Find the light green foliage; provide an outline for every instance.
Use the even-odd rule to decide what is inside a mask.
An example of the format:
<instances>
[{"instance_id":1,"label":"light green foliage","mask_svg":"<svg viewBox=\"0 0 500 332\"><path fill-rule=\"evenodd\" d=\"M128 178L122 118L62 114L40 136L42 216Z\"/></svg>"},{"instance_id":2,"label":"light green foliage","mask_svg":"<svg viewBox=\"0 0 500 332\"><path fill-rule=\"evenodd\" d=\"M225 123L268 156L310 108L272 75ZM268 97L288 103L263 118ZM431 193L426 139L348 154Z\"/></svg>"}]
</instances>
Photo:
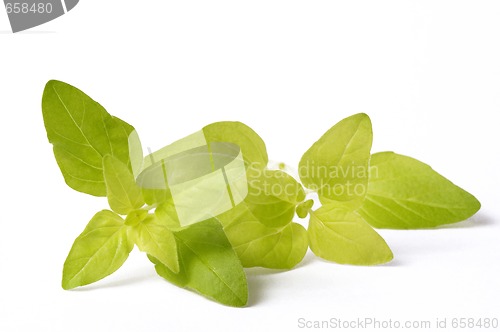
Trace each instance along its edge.
<instances>
[{"instance_id":1,"label":"light green foliage","mask_svg":"<svg viewBox=\"0 0 500 332\"><path fill-rule=\"evenodd\" d=\"M331 261L343 264L362 265L374 265L388 262L393 259L393 254L383 238L358 215L354 212L345 209L334 207L324 206L311 213L310 221L308 230L311 250L318 256Z\"/></svg>"},{"instance_id":2,"label":"light green foliage","mask_svg":"<svg viewBox=\"0 0 500 332\"><path fill-rule=\"evenodd\" d=\"M167 225L168 228L173 230L177 229L181 227L178 218L175 207L175 205L171 199L163 203L158 206L155 211L155 215L160 219L163 224Z\"/></svg>"},{"instance_id":3,"label":"light green foliage","mask_svg":"<svg viewBox=\"0 0 500 332\"><path fill-rule=\"evenodd\" d=\"M173 283L181 287L189 288L225 305L240 307L246 305L248 298L248 291L246 277L242 265L227 239L219 222L215 219L210 219L201 223L192 225L180 231L174 233L179 250L180 262L180 272L176 274L156 259L152 259L158 274Z\"/></svg>"},{"instance_id":4,"label":"light green foliage","mask_svg":"<svg viewBox=\"0 0 500 332\"><path fill-rule=\"evenodd\" d=\"M225 214L220 216L220 219L223 224L227 236L237 253L244 267L255 267L257 266L276 269L290 269L297 265L303 258L307 252L308 244L307 231L299 224L293 223L289 223L281 227L269 227L263 224L249 209L245 204L242 204Z\"/></svg>"},{"instance_id":5,"label":"light green foliage","mask_svg":"<svg viewBox=\"0 0 500 332\"><path fill-rule=\"evenodd\" d=\"M239 122L220 122L214 123L143 158L139 137L132 126L106 112L104 108L81 91L63 82L49 81L44 90L42 104L43 116L49 142L53 144L54 154L67 184L75 190L98 196L107 196L112 211L104 210L96 214L75 241L64 264L62 285L65 290L95 282L113 273L124 263L135 243L154 264L158 274L178 286L190 289L223 304L238 307L246 305L249 296L244 267L261 267L277 269L291 269L301 262L309 247L319 257L342 264L365 265L383 264L392 260L393 254L385 241L371 226L385 228L426 228L460 221L468 218L479 210L480 204L474 197L417 160L390 152L371 154L372 130L370 118L365 114L357 114L340 121L324 134L302 157L299 164L299 176L305 187L317 193L322 206L313 212L314 199L308 199L303 186L284 170L291 171L283 162L277 170L267 169L268 157L264 142L251 128ZM296 214L300 219L310 216L308 229L292 221Z\"/></svg>"},{"instance_id":6,"label":"light green foliage","mask_svg":"<svg viewBox=\"0 0 500 332\"><path fill-rule=\"evenodd\" d=\"M232 243L242 263L246 267L262 267L276 269L291 269L301 262L307 251L308 245L308 240L307 233L302 225L295 223L290 223L283 227L279 228L275 228L267 227L258 221L246 221L233 224L225 229L228 236L232 239Z\"/></svg>"},{"instance_id":7,"label":"light green foliage","mask_svg":"<svg viewBox=\"0 0 500 332\"><path fill-rule=\"evenodd\" d=\"M123 215L126 215L132 211L141 208L144 204L144 200L140 189L137 185L131 172L126 165L116 158L110 155L106 155L103 159L103 171L109 205L113 211Z\"/></svg>"},{"instance_id":8,"label":"light green foliage","mask_svg":"<svg viewBox=\"0 0 500 332\"><path fill-rule=\"evenodd\" d=\"M305 193L301 184L296 181L293 177L280 170L274 170L250 168L247 173L249 190L245 201L250 210L258 219L263 224L270 227L279 227L288 224L293 218L297 204L301 203L305 198Z\"/></svg>"},{"instance_id":9,"label":"light green foliage","mask_svg":"<svg viewBox=\"0 0 500 332\"><path fill-rule=\"evenodd\" d=\"M324 204L323 199L346 202L351 201L358 206L363 202L368 180L368 166L373 135L370 118L365 114L361 113L349 117L339 122L324 134L302 157L299 164L299 174L302 182L307 188L317 191L320 198Z\"/></svg>"},{"instance_id":10,"label":"light green foliage","mask_svg":"<svg viewBox=\"0 0 500 332\"><path fill-rule=\"evenodd\" d=\"M48 81L43 94L42 103L43 116L48 138L53 145L55 157L67 184L72 188L78 191L97 196L106 196L106 190L102 169L102 158L106 155L112 155L124 163L131 169L129 145L129 137L135 129L123 121L108 114L104 108L81 91L74 87L65 83L57 81ZM142 154L142 151L133 150L133 154ZM137 140L132 138L133 143Z\"/></svg>"},{"instance_id":11,"label":"light green foliage","mask_svg":"<svg viewBox=\"0 0 500 332\"><path fill-rule=\"evenodd\" d=\"M371 225L381 228L407 229L426 228L462 221L470 217L480 209L480 203L475 197L457 186L436 172L429 166L415 159L391 152L381 152L373 155L371 160L370 175L367 197L359 212Z\"/></svg>"},{"instance_id":12,"label":"light green foliage","mask_svg":"<svg viewBox=\"0 0 500 332\"><path fill-rule=\"evenodd\" d=\"M304 219L302 218L306 218L314 204L314 201L311 199L309 199L297 205L296 212L298 217Z\"/></svg>"},{"instance_id":13,"label":"light green foliage","mask_svg":"<svg viewBox=\"0 0 500 332\"><path fill-rule=\"evenodd\" d=\"M159 205L169 200L171 200L171 192L165 189L153 189L141 188L144 199L146 203L146 204L153 205Z\"/></svg>"},{"instance_id":14,"label":"light green foliage","mask_svg":"<svg viewBox=\"0 0 500 332\"><path fill-rule=\"evenodd\" d=\"M210 124L203 128L203 132L208 143L215 142L226 142L235 144L240 147L247 167L262 168L266 166L268 162L268 157L266 147L264 142L260 136L256 132L246 125L240 122L223 121Z\"/></svg>"},{"instance_id":15,"label":"light green foliage","mask_svg":"<svg viewBox=\"0 0 500 332\"><path fill-rule=\"evenodd\" d=\"M149 254L154 257L160 262L166 266L175 273L179 273L179 264L176 241L172 232L166 224L162 223L158 217L154 215L148 215L145 219L140 222L130 230L137 246L140 250Z\"/></svg>"},{"instance_id":16,"label":"light green foliage","mask_svg":"<svg viewBox=\"0 0 500 332\"><path fill-rule=\"evenodd\" d=\"M134 179L136 179L142 169L143 163L143 152L141 142L139 138L138 134L133 128L129 135L128 140L129 155L130 161L130 165L129 169L131 168L133 175ZM124 122L124 126L132 127L125 123Z\"/></svg>"},{"instance_id":17,"label":"light green foliage","mask_svg":"<svg viewBox=\"0 0 500 332\"><path fill-rule=\"evenodd\" d=\"M70 289L95 282L115 272L126 260L133 247L133 243L127 238L127 230L122 218L110 211L104 210L96 214L89 223L85 229L76 239L64 264L62 287L65 289Z\"/></svg>"},{"instance_id":18,"label":"light green foliage","mask_svg":"<svg viewBox=\"0 0 500 332\"><path fill-rule=\"evenodd\" d=\"M148 210L143 209L140 209L132 211L126 216L125 222L125 225L130 226L135 226L137 225L146 219L149 214Z\"/></svg>"},{"instance_id":19,"label":"light green foliage","mask_svg":"<svg viewBox=\"0 0 500 332\"><path fill-rule=\"evenodd\" d=\"M199 222L227 211L244 199L248 192L248 185L244 160L239 146L232 143L222 142L206 142L203 132L200 131L175 142L149 155L145 161L145 168L139 175L137 179L140 186L146 189L161 190L170 195L171 199L175 201L177 215L181 225L186 226L193 223ZM155 204L160 204L169 199L167 194ZM148 200L152 197L148 194Z\"/></svg>"}]
</instances>

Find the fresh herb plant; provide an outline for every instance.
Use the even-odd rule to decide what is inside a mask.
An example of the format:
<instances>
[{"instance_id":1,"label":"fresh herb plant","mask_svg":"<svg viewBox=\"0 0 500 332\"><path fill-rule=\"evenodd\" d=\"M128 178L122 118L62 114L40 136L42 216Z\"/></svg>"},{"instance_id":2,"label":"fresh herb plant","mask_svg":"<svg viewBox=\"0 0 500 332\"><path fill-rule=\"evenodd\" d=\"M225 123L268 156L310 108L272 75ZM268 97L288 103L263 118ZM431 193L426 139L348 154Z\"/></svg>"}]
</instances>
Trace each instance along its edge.
<instances>
[{"instance_id":1,"label":"fresh herb plant","mask_svg":"<svg viewBox=\"0 0 500 332\"><path fill-rule=\"evenodd\" d=\"M365 114L356 114L337 123L306 151L299 163L299 181L282 169L269 169L267 151L263 141L250 127L238 122L217 122L204 127L201 132L144 157L138 135L132 126L108 113L103 107L77 88L59 81L48 81L43 94L42 107L45 126L55 157L66 183L73 189L90 195L107 197L110 209L97 212L74 243L64 264L62 287L68 289L91 284L111 274L122 266L134 246L146 253L159 275L176 285L190 289L225 305L241 307L247 305L248 289L244 268L261 267L276 269L291 269L301 262L309 247L318 257L341 264L376 265L392 261L393 254L386 242L373 228L412 229L429 228L465 220L477 212L481 205L476 198L440 175L427 165L415 159L392 152L371 153L373 135L370 118ZM322 207L313 210L314 200L307 195L316 192ZM293 221L295 217L309 219L308 229Z\"/></svg>"}]
</instances>

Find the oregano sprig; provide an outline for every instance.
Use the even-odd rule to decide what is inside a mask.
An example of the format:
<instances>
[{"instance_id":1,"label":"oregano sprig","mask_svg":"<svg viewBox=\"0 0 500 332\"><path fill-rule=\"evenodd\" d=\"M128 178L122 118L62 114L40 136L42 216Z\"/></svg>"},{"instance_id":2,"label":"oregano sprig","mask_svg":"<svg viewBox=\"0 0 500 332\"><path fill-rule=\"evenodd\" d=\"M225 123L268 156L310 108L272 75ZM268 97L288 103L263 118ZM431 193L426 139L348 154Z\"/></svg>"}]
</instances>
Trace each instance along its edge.
<instances>
[{"instance_id":1,"label":"oregano sprig","mask_svg":"<svg viewBox=\"0 0 500 332\"><path fill-rule=\"evenodd\" d=\"M44 91L42 101L43 116L49 142L53 144L54 154L65 181L72 189L95 196L106 196L111 210L98 211L75 241L64 264L62 285L65 290L94 283L113 273L123 265L134 246L146 253L159 275L178 286L190 289L220 303L231 306L245 306L248 299L248 288L244 268L261 267L276 269L291 269L301 262L309 247L318 257L341 264L375 265L392 261L393 254L386 242L373 228L414 229L435 227L468 219L480 209L479 201L420 161L393 152L371 153L373 134L370 117L363 113L353 115L336 124L305 152L299 163L299 181L283 169L268 169L268 157L264 140L254 131L241 122L217 122L204 127L201 131L182 139L144 157L138 134L132 126L108 113L103 107L77 88L59 81L48 81ZM316 192L322 206L316 207L308 192ZM308 229L295 221L296 217L309 219Z\"/></svg>"},{"instance_id":2,"label":"oregano sprig","mask_svg":"<svg viewBox=\"0 0 500 332\"><path fill-rule=\"evenodd\" d=\"M152 194L147 188L141 188L136 181L132 158L143 151L130 149L138 146L138 135L129 135L135 130L130 125L109 115L102 107L81 91L63 82L49 81L46 85L42 103L44 119L50 142L54 144L54 153L66 181L73 189L98 196L107 196L111 209L98 212L75 241L64 264L62 285L65 290L90 284L102 279L114 272L122 266L135 244L142 251L147 253L160 275L178 285L195 290L221 303L232 306L245 306L248 298L247 281L240 261L229 243L220 223L214 217L188 228L181 230L171 197L167 190L161 190L151 197L160 197L157 210L151 213L155 206L146 206L143 193ZM222 286L215 289L207 285L217 283ZM62 122L55 121L55 116L64 117Z\"/></svg>"}]
</instances>

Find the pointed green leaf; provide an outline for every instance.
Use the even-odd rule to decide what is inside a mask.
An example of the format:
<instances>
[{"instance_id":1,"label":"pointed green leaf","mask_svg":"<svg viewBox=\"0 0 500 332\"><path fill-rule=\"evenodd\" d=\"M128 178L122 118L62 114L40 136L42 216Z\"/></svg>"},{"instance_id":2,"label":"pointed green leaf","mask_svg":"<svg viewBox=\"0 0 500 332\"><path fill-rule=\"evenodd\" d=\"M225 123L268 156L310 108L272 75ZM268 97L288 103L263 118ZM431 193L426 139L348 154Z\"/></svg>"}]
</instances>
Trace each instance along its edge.
<instances>
[{"instance_id":1,"label":"pointed green leaf","mask_svg":"<svg viewBox=\"0 0 500 332\"><path fill-rule=\"evenodd\" d=\"M156 259L152 259L158 274L178 286L188 288L216 301L229 306L241 307L246 305L248 298L248 291L246 277L242 266L225 235L220 223L215 219L210 219L201 223L195 224L175 233L179 252L180 272L174 273Z\"/></svg>"},{"instance_id":2,"label":"pointed green leaf","mask_svg":"<svg viewBox=\"0 0 500 332\"><path fill-rule=\"evenodd\" d=\"M155 258L175 273L179 273L179 260L177 250L177 246L175 238L173 234L164 223L162 223L156 215L148 215L143 221L139 222L136 226L131 229L136 244L140 250L147 253Z\"/></svg>"},{"instance_id":3,"label":"pointed green leaf","mask_svg":"<svg viewBox=\"0 0 500 332\"><path fill-rule=\"evenodd\" d=\"M256 168L262 168L266 166L268 162L268 157L265 144L261 137L252 129L246 125L240 122L235 122L225 121L213 123L204 127L203 132L207 143L218 142L224 142L236 144L241 148L242 153L245 163L248 167L252 166Z\"/></svg>"},{"instance_id":4,"label":"pointed green leaf","mask_svg":"<svg viewBox=\"0 0 500 332\"><path fill-rule=\"evenodd\" d=\"M251 212L265 225L271 227L280 227L290 223L295 213L296 206L305 199L305 193L301 184L296 181L293 177L280 170L274 170L249 168L247 176L248 178L248 196L244 199Z\"/></svg>"},{"instance_id":5,"label":"pointed green leaf","mask_svg":"<svg viewBox=\"0 0 500 332\"><path fill-rule=\"evenodd\" d=\"M138 148L138 139L133 127L121 120L110 115L103 107L77 88L59 81L48 81L43 94L42 103L43 116L49 142L53 144L54 154L66 182L70 187L78 191L97 196L106 196L106 191L102 168L102 157L108 154L112 155L124 163L132 170L132 166L130 154L134 154L132 160L142 159L142 152ZM136 147L132 149L129 145L129 138L132 134L130 141Z\"/></svg>"},{"instance_id":6,"label":"pointed green leaf","mask_svg":"<svg viewBox=\"0 0 500 332\"><path fill-rule=\"evenodd\" d=\"M379 234L357 214L346 209L336 207L324 206L311 213L310 221L308 230L311 250L318 256L328 260L342 264L363 265L374 265L388 262L393 259L393 255L389 247Z\"/></svg>"},{"instance_id":7,"label":"pointed green leaf","mask_svg":"<svg viewBox=\"0 0 500 332\"><path fill-rule=\"evenodd\" d=\"M175 207L173 200L171 198L160 205L155 209L155 214L163 224L167 226L168 228L173 230L177 229L181 227Z\"/></svg>"},{"instance_id":8,"label":"pointed green leaf","mask_svg":"<svg viewBox=\"0 0 500 332\"><path fill-rule=\"evenodd\" d=\"M137 132L131 125L120 119L116 117L112 116L115 120L117 127L121 126L124 132L128 134L128 160L126 163L127 167L131 170L135 179L140 172L142 168L143 158L143 152L141 142ZM112 155L125 162L113 153L110 155ZM127 158L127 157L124 153L123 158Z\"/></svg>"},{"instance_id":9,"label":"pointed green leaf","mask_svg":"<svg viewBox=\"0 0 500 332\"><path fill-rule=\"evenodd\" d=\"M408 229L427 228L462 221L474 215L480 208L480 202L472 195L454 184L436 172L429 166L415 159L391 152L381 152L373 155L371 159L370 178L366 199L358 213L363 216L365 220L375 227L383 228Z\"/></svg>"},{"instance_id":10,"label":"pointed green leaf","mask_svg":"<svg viewBox=\"0 0 500 332\"><path fill-rule=\"evenodd\" d=\"M103 171L107 194L109 204L112 210L120 214L125 215L134 210L141 208L144 204L144 200L142 196L141 190L137 185L131 172L126 165L116 158L110 155L106 155L103 159Z\"/></svg>"},{"instance_id":11,"label":"pointed green leaf","mask_svg":"<svg viewBox=\"0 0 500 332\"><path fill-rule=\"evenodd\" d=\"M64 264L62 286L65 290L93 283L111 274L121 267L126 260L133 247L133 243L127 239L127 230L122 218L110 211L104 210L96 214L89 223L85 229L76 239Z\"/></svg>"},{"instance_id":12,"label":"pointed green leaf","mask_svg":"<svg viewBox=\"0 0 500 332\"><path fill-rule=\"evenodd\" d=\"M359 206L362 202L366 193L368 178L368 166L373 135L370 118L366 114L360 113L342 120L325 133L303 156L299 164L299 174L302 182L307 188L317 191L322 202L326 205L330 200L343 202L352 201L353 206Z\"/></svg>"},{"instance_id":13,"label":"pointed green leaf","mask_svg":"<svg viewBox=\"0 0 500 332\"><path fill-rule=\"evenodd\" d=\"M128 141L129 152L130 162L130 168L135 180L142 170L143 160L143 152L141 143L137 132L134 130L129 134ZM125 125L129 126L128 124Z\"/></svg>"},{"instance_id":14,"label":"pointed green leaf","mask_svg":"<svg viewBox=\"0 0 500 332\"><path fill-rule=\"evenodd\" d=\"M267 227L255 217L245 205L240 205L231 211L220 216L220 220L225 224L224 230L228 238L239 257L244 267L255 267L257 266L276 269L290 269L300 263L307 252L308 244L308 238L306 230L300 225L296 223L289 223L283 227Z\"/></svg>"}]
</instances>

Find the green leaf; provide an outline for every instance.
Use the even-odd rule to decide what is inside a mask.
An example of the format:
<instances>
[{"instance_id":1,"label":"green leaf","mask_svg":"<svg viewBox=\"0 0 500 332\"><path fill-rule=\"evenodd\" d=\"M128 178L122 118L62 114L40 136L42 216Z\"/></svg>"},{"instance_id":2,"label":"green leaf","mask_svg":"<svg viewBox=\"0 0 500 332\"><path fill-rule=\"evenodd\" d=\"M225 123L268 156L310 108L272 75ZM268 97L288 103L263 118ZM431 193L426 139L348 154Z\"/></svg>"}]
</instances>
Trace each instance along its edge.
<instances>
[{"instance_id":1,"label":"green leaf","mask_svg":"<svg viewBox=\"0 0 500 332\"><path fill-rule=\"evenodd\" d=\"M139 185L144 188L165 189L165 193L170 193L171 198L174 202L179 222L183 226L202 221L227 211L242 201L248 194L248 184L244 162L240 148L233 143L217 142L192 148L193 144L200 144L199 135L204 135L200 131L199 134L191 135L159 150L152 154L149 164L137 179Z\"/></svg>"},{"instance_id":2,"label":"green leaf","mask_svg":"<svg viewBox=\"0 0 500 332\"><path fill-rule=\"evenodd\" d=\"M174 142L144 157L143 164L143 169L137 178L137 180L142 189L146 203L150 205L158 205L172 199L172 193L169 187L169 177L181 175L181 176L195 173L197 177L201 171L206 170L206 161L200 164L199 160L194 161L196 152L205 152L206 160L210 160L209 151L205 137L202 131L198 131ZM183 165L179 165L179 161L193 156ZM174 167L172 164L173 160L178 160Z\"/></svg>"},{"instance_id":3,"label":"green leaf","mask_svg":"<svg viewBox=\"0 0 500 332\"><path fill-rule=\"evenodd\" d=\"M368 167L373 134L370 118L366 114L360 113L342 120L325 133L303 156L299 164L299 174L302 182L307 188L317 191L323 204L327 204L331 201L351 202L352 206L359 206L362 202L366 193L368 178Z\"/></svg>"},{"instance_id":4,"label":"green leaf","mask_svg":"<svg viewBox=\"0 0 500 332\"><path fill-rule=\"evenodd\" d=\"M111 274L121 267L126 260L133 247L133 243L127 239L127 230L122 218L110 211L104 210L96 214L91 220L85 229L76 239L64 264L62 286L65 290L93 283Z\"/></svg>"},{"instance_id":5,"label":"green leaf","mask_svg":"<svg viewBox=\"0 0 500 332\"><path fill-rule=\"evenodd\" d=\"M132 166L130 154L134 154L132 160L142 159L142 150L138 149L138 138L133 127L121 120L110 115L103 107L77 88L62 82L52 80L47 83L42 97L42 112L49 142L53 144L53 148L56 159L66 182L72 188L81 192L97 196L106 196L106 191L102 168L102 157L108 154L112 155L127 165L132 171ZM129 147L129 138L132 134L131 144Z\"/></svg>"},{"instance_id":6,"label":"green leaf","mask_svg":"<svg viewBox=\"0 0 500 332\"><path fill-rule=\"evenodd\" d=\"M363 216L368 223L379 228L410 229L427 228L462 221L474 215L480 208L481 204L474 196L457 186L436 172L429 166L415 159L391 152L381 152L373 155L371 159L370 178L366 200L359 210L359 214Z\"/></svg>"},{"instance_id":7,"label":"green leaf","mask_svg":"<svg viewBox=\"0 0 500 332\"><path fill-rule=\"evenodd\" d=\"M248 221L234 224L225 229L226 233L238 255L244 267L262 267L274 269L291 269L301 262L307 252L308 244L308 236L304 227L296 223L290 223L284 227L280 228L273 228L267 227L258 221Z\"/></svg>"},{"instance_id":8,"label":"green leaf","mask_svg":"<svg viewBox=\"0 0 500 332\"><path fill-rule=\"evenodd\" d=\"M171 199L171 194L168 190L162 189L154 189L142 188L142 193L146 204L150 205L161 204Z\"/></svg>"},{"instance_id":9,"label":"green leaf","mask_svg":"<svg viewBox=\"0 0 500 332\"><path fill-rule=\"evenodd\" d=\"M173 200L171 198L158 206L155 210L155 214L163 224L167 226L168 228L173 230L177 229L181 227L175 207Z\"/></svg>"},{"instance_id":10,"label":"green leaf","mask_svg":"<svg viewBox=\"0 0 500 332\"><path fill-rule=\"evenodd\" d=\"M180 272L176 274L162 264L158 260L151 257L157 272L160 276L181 287L188 288L216 301L229 306L241 307L246 305L248 298L248 291L246 277L242 266L225 235L221 225L215 218L192 225L174 234L176 239L179 252Z\"/></svg>"},{"instance_id":11,"label":"green leaf","mask_svg":"<svg viewBox=\"0 0 500 332\"><path fill-rule=\"evenodd\" d=\"M300 263L307 252L308 244L308 236L306 231L300 224L294 223L290 223L282 227L267 227L254 216L246 206L243 204L238 206L234 209L220 216L220 220L224 223L224 230L228 238L239 257L244 267L254 267L258 266L267 268L280 269L290 269Z\"/></svg>"},{"instance_id":12,"label":"green leaf","mask_svg":"<svg viewBox=\"0 0 500 332\"><path fill-rule=\"evenodd\" d=\"M127 167L131 170L135 179L142 169L143 159L143 152L141 142L137 132L131 125L120 119L116 117L112 116L115 120L117 126L121 126L123 130L128 136L128 157L125 155L122 156L129 159L126 163Z\"/></svg>"},{"instance_id":13,"label":"green leaf","mask_svg":"<svg viewBox=\"0 0 500 332\"><path fill-rule=\"evenodd\" d=\"M246 125L240 122L233 122L225 121L213 123L204 127L203 131L205 138L208 143L217 142L223 142L232 143L238 145L241 149L245 163L248 167L252 166L255 168L264 168L268 162L268 157L265 144L261 137L252 129Z\"/></svg>"},{"instance_id":14,"label":"green leaf","mask_svg":"<svg viewBox=\"0 0 500 332\"><path fill-rule=\"evenodd\" d=\"M281 227L291 222L295 213L296 206L305 199L305 193L301 184L296 181L293 177L280 170L273 170L249 168L247 175L248 179L248 194L245 199L245 201L251 212L265 225L271 227Z\"/></svg>"},{"instance_id":15,"label":"green leaf","mask_svg":"<svg viewBox=\"0 0 500 332\"><path fill-rule=\"evenodd\" d=\"M393 259L393 255L389 247L379 234L357 214L346 209L336 207L324 206L311 213L310 221L308 230L311 250L318 256L328 260L342 264L363 265L374 265L388 262Z\"/></svg>"},{"instance_id":16,"label":"green leaf","mask_svg":"<svg viewBox=\"0 0 500 332\"><path fill-rule=\"evenodd\" d=\"M158 217L154 215L148 215L145 219L140 222L134 227L131 230L136 244L140 250L147 253L155 258L175 273L179 273L179 261L175 236L164 223L162 223Z\"/></svg>"},{"instance_id":17,"label":"green leaf","mask_svg":"<svg viewBox=\"0 0 500 332\"><path fill-rule=\"evenodd\" d=\"M103 159L103 171L107 194L109 204L112 210L120 214L125 215L132 211L140 208L144 205L144 201L141 190L136 183L133 175L126 165L116 158L110 155L106 155Z\"/></svg>"},{"instance_id":18,"label":"green leaf","mask_svg":"<svg viewBox=\"0 0 500 332\"><path fill-rule=\"evenodd\" d=\"M308 199L310 200L305 201L297 206L296 211L298 217L301 218L306 218L314 204L314 202L312 199Z\"/></svg>"}]
</instances>

